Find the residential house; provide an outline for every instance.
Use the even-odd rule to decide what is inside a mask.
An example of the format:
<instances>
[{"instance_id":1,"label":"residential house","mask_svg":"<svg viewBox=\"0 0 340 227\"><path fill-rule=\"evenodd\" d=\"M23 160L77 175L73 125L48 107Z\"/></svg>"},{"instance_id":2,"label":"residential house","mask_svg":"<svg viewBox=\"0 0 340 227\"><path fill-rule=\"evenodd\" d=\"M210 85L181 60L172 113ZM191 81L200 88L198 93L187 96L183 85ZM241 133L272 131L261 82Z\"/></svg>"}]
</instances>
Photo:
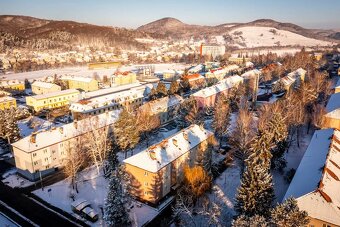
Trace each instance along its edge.
<instances>
[{"instance_id":1,"label":"residential house","mask_svg":"<svg viewBox=\"0 0 340 227\"><path fill-rule=\"evenodd\" d=\"M208 84L212 84L224 79L225 77L226 76L231 75L231 74L236 72L239 68L239 66L235 65L229 65L223 68L212 69L204 75Z\"/></svg>"},{"instance_id":2,"label":"residential house","mask_svg":"<svg viewBox=\"0 0 340 227\"><path fill-rule=\"evenodd\" d=\"M8 96L2 96L4 97L0 97L0 110L8 109L14 107L15 109L16 105L16 99L12 97Z\"/></svg>"},{"instance_id":3,"label":"residential house","mask_svg":"<svg viewBox=\"0 0 340 227\"><path fill-rule=\"evenodd\" d=\"M306 70L300 68L290 73L286 76L280 79L279 82L280 83L281 83L286 91L291 91L291 89L295 89L299 87L302 81L303 82L305 80Z\"/></svg>"},{"instance_id":4,"label":"residential house","mask_svg":"<svg viewBox=\"0 0 340 227\"><path fill-rule=\"evenodd\" d=\"M140 108L145 110L145 111L149 112L153 115L157 115L159 117L161 125L163 125L172 121L176 118L178 109L183 101L183 97L176 95L170 95L172 96L167 96L159 99L148 102L141 106Z\"/></svg>"},{"instance_id":5,"label":"residential house","mask_svg":"<svg viewBox=\"0 0 340 227\"><path fill-rule=\"evenodd\" d=\"M37 180L42 177L52 173L64 165L64 161L68 159L68 152L76 146L78 146L85 134L94 130L103 130L103 132L110 132L110 130L104 130L105 127L112 127L113 124L118 117L120 111L113 111L95 116L91 118L87 118L80 121L76 121L59 127L33 133L29 136L25 137L10 145L12 146L15 163L18 173L31 180Z\"/></svg>"},{"instance_id":6,"label":"residential house","mask_svg":"<svg viewBox=\"0 0 340 227\"><path fill-rule=\"evenodd\" d=\"M44 82L40 81L36 81L31 84L31 86L32 92L37 95L41 94L45 94L53 92L61 91L61 87L58 85L51 83Z\"/></svg>"},{"instance_id":7,"label":"residential house","mask_svg":"<svg viewBox=\"0 0 340 227\"><path fill-rule=\"evenodd\" d=\"M110 78L111 83L111 87L119 86L128 84L132 84L138 82L136 78L136 73L127 71L125 72L117 72L113 74Z\"/></svg>"},{"instance_id":8,"label":"residential house","mask_svg":"<svg viewBox=\"0 0 340 227\"><path fill-rule=\"evenodd\" d=\"M234 75L234 76L227 77L226 79L222 80L218 83L217 84L198 91L191 95L195 98L196 102L197 100L198 108L203 108L213 107L215 104L219 95L223 93L226 97L232 88L236 88L242 83L244 79L238 75Z\"/></svg>"},{"instance_id":9,"label":"residential house","mask_svg":"<svg viewBox=\"0 0 340 227\"><path fill-rule=\"evenodd\" d=\"M35 111L37 112L42 110L43 109L51 109L69 105L71 102L75 102L78 101L79 97L79 91L75 89L69 89L61 91L60 91L44 94L32 96L27 96L26 99L26 104L30 107Z\"/></svg>"},{"instance_id":10,"label":"residential house","mask_svg":"<svg viewBox=\"0 0 340 227\"><path fill-rule=\"evenodd\" d=\"M4 81L0 81L0 88L3 88L8 89L21 91L25 90L25 86L24 81L14 80L8 80Z\"/></svg>"},{"instance_id":11,"label":"residential house","mask_svg":"<svg viewBox=\"0 0 340 227\"><path fill-rule=\"evenodd\" d=\"M202 75L198 74L187 74L189 75L185 75L181 78L184 80L187 80L189 84L191 89L198 89L204 87L206 85L206 81L204 77Z\"/></svg>"},{"instance_id":12,"label":"residential house","mask_svg":"<svg viewBox=\"0 0 340 227\"><path fill-rule=\"evenodd\" d=\"M142 105L144 96L144 89L139 89L131 88L131 89L110 94L80 100L71 104L70 109L75 120L76 119L80 119L88 116L100 114L108 111L121 109L124 107L130 110L135 110Z\"/></svg>"},{"instance_id":13,"label":"residential house","mask_svg":"<svg viewBox=\"0 0 340 227\"><path fill-rule=\"evenodd\" d=\"M130 194L141 200L155 204L159 202L163 198L170 193L171 189L174 189L180 185L184 178L183 173L184 166L187 165L191 166L195 163L198 153L203 151L207 148L209 140L213 138L213 133L197 125L192 125L171 136L159 143L149 147L145 150L124 160L125 168L126 172L130 175Z\"/></svg>"},{"instance_id":14,"label":"residential house","mask_svg":"<svg viewBox=\"0 0 340 227\"><path fill-rule=\"evenodd\" d=\"M340 204L340 138L340 131L332 129L316 130L311 141L300 163L285 195L283 201L291 197L296 198L299 209L307 212L309 217L309 227L331 227L340 226L340 214L339 210Z\"/></svg>"},{"instance_id":15,"label":"residential house","mask_svg":"<svg viewBox=\"0 0 340 227\"><path fill-rule=\"evenodd\" d=\"M339 130L340 130L340 93L336 93L332 95L331 96L326 106L326 113L323 117L323 127L326 128L335 128Z\"/></svg>"},{"instance_id":16,"label":"residential house","mask_svg":"<svg viewBox=\"0 0 340 227\"><path fill-rule=\"evenodd\" d=\"M62 76L61 79L67 82L69 89L77 89L88 92L89 91L94 91L99 89L98 82L98 81L92 78L87 77L69 76Z\"/></svg>"}]
</instances>

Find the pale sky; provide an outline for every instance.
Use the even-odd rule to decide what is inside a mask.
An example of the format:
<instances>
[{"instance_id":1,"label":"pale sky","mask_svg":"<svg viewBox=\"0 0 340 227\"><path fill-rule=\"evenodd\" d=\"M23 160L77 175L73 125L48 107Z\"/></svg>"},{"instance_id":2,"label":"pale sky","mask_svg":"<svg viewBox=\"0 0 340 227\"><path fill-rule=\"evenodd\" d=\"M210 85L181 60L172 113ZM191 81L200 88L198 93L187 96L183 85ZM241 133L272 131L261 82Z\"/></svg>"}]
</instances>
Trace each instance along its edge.
<instances>
[{"instance_id":1,"label":"pale sky","mask_svg":"<svg viewBox=\"0 0 340 227\"><path fill-rule=\"evenodd\" d=\"M0 15L21 15L30 16L47 19L64 20L71 20L101 25L135 28L152 21L166 17L174 17L188 24L211 25L216 25L224 23L239 22L247 22L263 18L276 20L282 22L291 22L307 28L335 28L340 29L340 0L52 0L0 0Z\"/></svg>"}]
</instances>

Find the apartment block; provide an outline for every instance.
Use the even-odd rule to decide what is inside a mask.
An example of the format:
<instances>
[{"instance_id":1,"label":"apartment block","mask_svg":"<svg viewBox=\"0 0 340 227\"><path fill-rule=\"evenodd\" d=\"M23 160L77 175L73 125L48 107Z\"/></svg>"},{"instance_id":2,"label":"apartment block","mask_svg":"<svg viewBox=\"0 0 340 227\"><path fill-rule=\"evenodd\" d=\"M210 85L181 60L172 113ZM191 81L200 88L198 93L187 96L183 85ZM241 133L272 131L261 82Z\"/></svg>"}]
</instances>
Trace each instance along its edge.
<instances>
[{"instance_id":1,"label":"apartment block","mask_svg":"<svg viewBox=\"0 0 340 227\"><path fill-rule=\"evenodd\" d=\"M45 94L54 92L61 91L61 87L58 85L51 83L44 82L40 81L36 81L31 84L31 87L33 94L37 95L41 94Z\"/></svg>"}]
</instances>

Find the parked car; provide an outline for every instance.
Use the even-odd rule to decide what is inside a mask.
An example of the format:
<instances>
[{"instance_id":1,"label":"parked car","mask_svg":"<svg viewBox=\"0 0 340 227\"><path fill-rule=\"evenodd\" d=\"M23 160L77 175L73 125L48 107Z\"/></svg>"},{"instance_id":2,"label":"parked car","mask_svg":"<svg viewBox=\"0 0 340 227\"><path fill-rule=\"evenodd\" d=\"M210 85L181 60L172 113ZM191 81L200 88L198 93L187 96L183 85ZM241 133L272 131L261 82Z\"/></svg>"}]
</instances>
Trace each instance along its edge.
<instances>
[{"instance_id":1,"label":"parked car","mask_svg":"<svg viewBox=\"0 0 340 227\"><path fill-rule=\"evenodd\" d=\"M91 209L91 205L87 200L83 199L77 199L77 200L71 203L71 205L72 211L82 216L88 220L94 222L98 220L98 214L92 207Z\"/></svg>"}]
</instances>

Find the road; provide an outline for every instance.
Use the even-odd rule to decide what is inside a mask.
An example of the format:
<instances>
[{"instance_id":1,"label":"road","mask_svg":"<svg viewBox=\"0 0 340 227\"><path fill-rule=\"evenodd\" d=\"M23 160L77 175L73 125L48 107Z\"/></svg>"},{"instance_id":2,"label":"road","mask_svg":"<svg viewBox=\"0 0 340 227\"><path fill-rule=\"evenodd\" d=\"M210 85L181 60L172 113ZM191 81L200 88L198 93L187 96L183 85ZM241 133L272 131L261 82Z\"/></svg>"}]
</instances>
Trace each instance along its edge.
<instances>
[{"instance_id":1,"label":"road","mask_svg":"<svg viewBox=\"0 0 340 227\"><path fill-rule=\"evenodd\" d=\"M19 189L13 189L8 186L4 184L0 180L0 200L34 223L39 226L64 226L62 227L71 226L78 226L74 223L64 218L50 210L42 206L30 199L28 197L21 193ZM13 220L23 223L23 226L33 226L31 225L26 225L27 221L19 220L23 218L17 218L12 213ZM4 213L11 213L5 209L3 205L0 208L2 210L4 210Z\"/></svg>"}]
</instances>

